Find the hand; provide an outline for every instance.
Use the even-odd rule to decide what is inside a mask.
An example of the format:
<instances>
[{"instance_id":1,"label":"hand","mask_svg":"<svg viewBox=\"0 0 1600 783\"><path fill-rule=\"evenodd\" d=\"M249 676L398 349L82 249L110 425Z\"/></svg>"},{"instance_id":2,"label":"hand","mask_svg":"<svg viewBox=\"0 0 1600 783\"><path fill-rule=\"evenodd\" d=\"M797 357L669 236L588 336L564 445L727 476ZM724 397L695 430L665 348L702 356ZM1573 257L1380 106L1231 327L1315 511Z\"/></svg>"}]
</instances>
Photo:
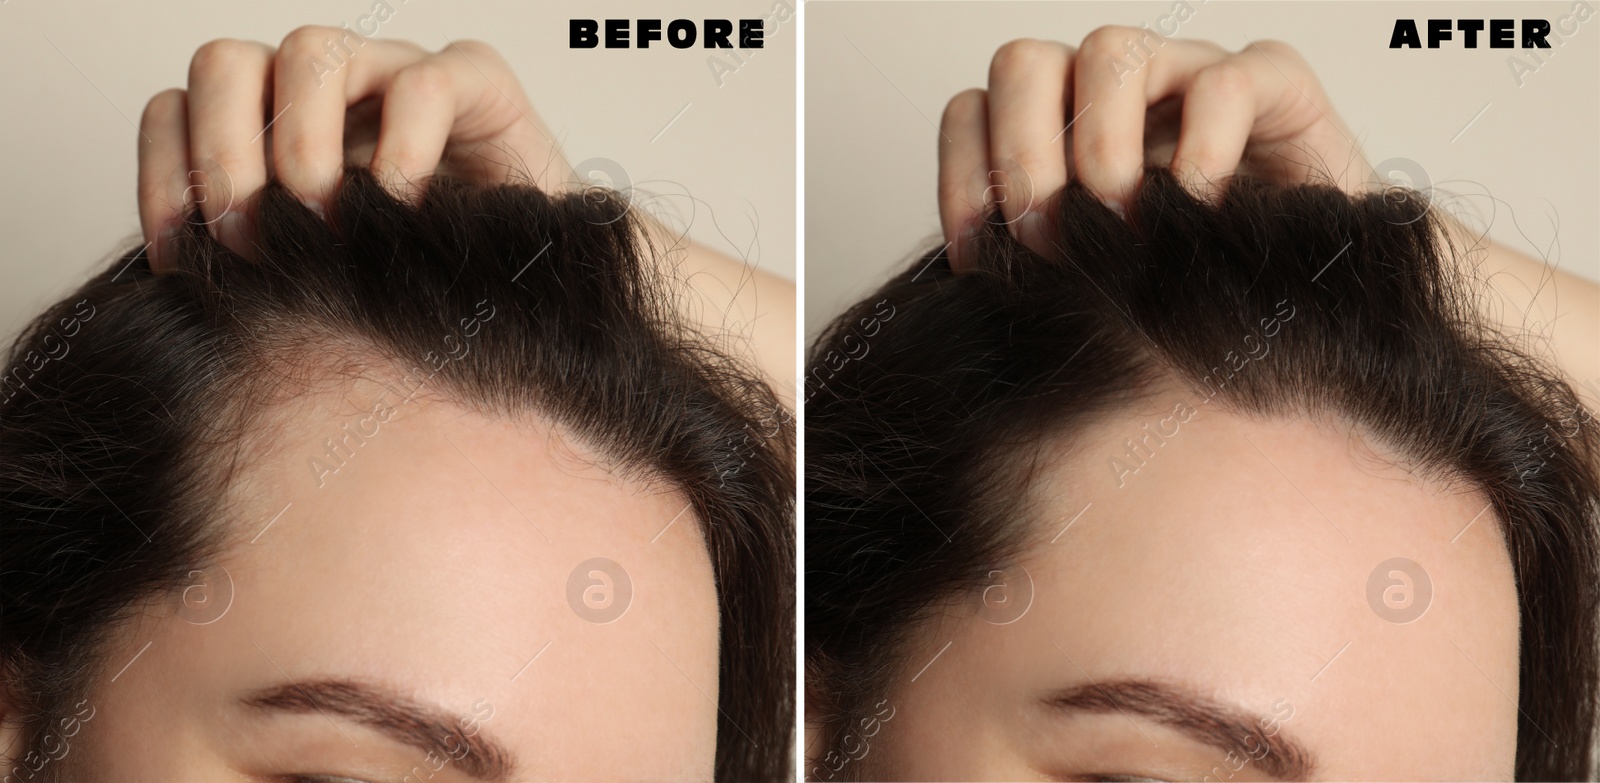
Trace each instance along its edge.
<instances>
[{"instance_id":1,"label":"hand","mask_svg":"<svg viewBox=\"0 0 1600 783\"><path fill-rule=\"evenodd\" d=\"M363 38L340 28L306 26L291 32L277 49L262 43L222 39L202 45L191 62L187 91L175 88L156 95L147 105L140 125L138 202L144 238L151 246L152 265L159 269L165 236L195 203L210 233L240 255L253 256L239 208L274 174L312 208L325 212L346 161L368 164L389 190L402 198L416 198L414 183L435 173L444 161L447 171L477 182L501 182L525 174L550 193L571 181L572 173L505 61L488 45L474 41L458 41L433 54L410 42Z\"/></svg>"},{"instance_id":2,"label":"hand","mask_svg":"<svg viewBox=\"0 0 1600 783\"><path fill-rule=\"evenodd\" d=\"M1004 44L992 58L987 91L975 88L956 95L945 108L940 136L939 209L953 267L959 270L965 236L989 205L997 205L1012 234L1040 255L1053 255L1041 226L1043 204L1075 175L1114 209L1125 212L1147 159L1146 119L1181 105L1181 124L1169 166L1197 195L1214 199L1224 178L1242 169L1277 182L1294 183L1325 175L1351 193L1371 175L1352 134L1338 117L1306 61L1290 46L1276 41L1257 41L1235 55L1210 42L1163 38L1140 28L1102 27L1089 34L1078 49L1060 43L1025 39Z\"/></svg>"}]
</instances>

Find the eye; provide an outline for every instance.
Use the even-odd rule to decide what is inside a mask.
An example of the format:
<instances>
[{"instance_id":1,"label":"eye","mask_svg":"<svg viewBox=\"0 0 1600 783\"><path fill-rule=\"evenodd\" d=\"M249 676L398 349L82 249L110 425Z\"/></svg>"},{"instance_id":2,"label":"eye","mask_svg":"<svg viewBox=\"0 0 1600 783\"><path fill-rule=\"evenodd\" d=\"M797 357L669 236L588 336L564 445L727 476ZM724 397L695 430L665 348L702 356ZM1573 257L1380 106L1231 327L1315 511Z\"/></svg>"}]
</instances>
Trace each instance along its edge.
<instances>
[{"instance_id":1,"label":"eye","mask_svg":"<svg viewBox=\"0 0 1600 783\"><path fill-rule=\"evenodd\" d=\"M347 777L332 775L296 775L289 778L285 783L370 783L372 782Z\"/></svg>"}]
</instances>

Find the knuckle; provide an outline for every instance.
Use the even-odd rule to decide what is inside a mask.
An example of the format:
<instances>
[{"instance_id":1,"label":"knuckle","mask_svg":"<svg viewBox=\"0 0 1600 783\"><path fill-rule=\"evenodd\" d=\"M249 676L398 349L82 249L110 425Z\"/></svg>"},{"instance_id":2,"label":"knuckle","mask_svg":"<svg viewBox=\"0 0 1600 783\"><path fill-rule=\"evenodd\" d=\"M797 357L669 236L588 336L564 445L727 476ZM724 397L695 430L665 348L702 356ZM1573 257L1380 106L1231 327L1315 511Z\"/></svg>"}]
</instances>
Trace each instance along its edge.
<instances>
[{"instance_id":1,"label":"knuckle","mask_svg":"<svg viewBox=\"0 0 1600 783\"><path fill-rule=\"evenodd\" d=\"M1080 54L1087 55L1100 55L1114 51L1120 51L1127 41L1136 38L1144 32L1137 28L1115 25L1106 25L1095 29L1086 36L1080 48Z\"/></svg>"},{"instance_id":2,"label":"knuckle","mask_svg":"<svg viewBox=\"0 0 1600 783\"><path fill-rule=\"evenodd\" d=\"M1270 58L1279 65L1285 65L1286 61L1297 65L1304 62L1299 52L1291 45L1282 41L1270 39L1264 39L1253 42L1245 48L1244 52L1256 52Z\"/></svg>"},{"instance_id":3,"label":"knuckle","mask_svg":"<svg viewBox=\"0 0 1600 783\"><path fill-rule=\"evenodd\" d=\"M391 86L391 92L401 92L411 95L425 97L438 97L449 93L453 87L451 75L437 61L425 60L400 70L394 77Z\"/></svg>"},{"instance_id":4,"label":"knuckle","mask_svg":"<svg viewBox=\"0 0 1600 783\"><path fill-rule=\"evenodd\" d=\"M164 204L169 201L165 183L157 181L141 179L136 188L137 197L139 204L153 205Z\"/></svg>"},{"instance_id":5,"label":"knuckle","mask_svg":"<svg viewBox=\"0 0 1600 783\"><path fill-rule=\"evenodd\" d=\"M1047 60L1056 49L1055 45L1039 39L1024 38L1010 41L1000 46L991 59L990 74L991 79L1003 79L1028 73Z\"/></svg>"},{"instance_id":6,"label":"knuckle","mask_svg":"<svg viewBox=\"0 0 1600 783\"><path fill-rule=\"evenodd\" d=\"M971 88L954 95L947 104L942 114L941 123L944 127L957 127L974 124L981 120L985 109L986 91L980 88Z\"/></svg>"},{"instance_id":7,"label":"knuckle","mask_svg":"<svg viewBox=\"0 0 1600 783\"><path fill-rule=\"evenodd\" d=\"M277 171L287 178L293 178L297 173L318 167L327 162L328 156L321 141L306 134L286 134L274 142L274 155Z\"/></svg>"},{"instance_id":8,"label":"knuckle","mask_svg":"<svg viewBox=\"0 0 1600 783\"><path fill-rule=\"evenodd\" d=\"M438 161L429 162L425 160L425 156L415 149L407 148L397 148L384 153L382 160L374 166L382 170L388 179L400 183L411 183L434 174L438 167Z\"/></svg>"},{"instance_id":9,"label":"knuckle","mask_svg":"<svg viewBox=\"0 0 1600 783\"><path fill-rule=\"evenodd\" d=\"M1202 70L1195 75L1192 89L1197 92L1205 92L1229 96L1234 96L1251 93L1253 86L1253 77L1250 71L1231 61L1224 61Z\"/></svg>"},{"instance_id":10,"label":"knuckle","mask_svg":"<svg viewBox=\"0 0 1600 783\"><path fill-rule=\"evenodd\" d=\"M181 88L170 88L154 95L147 103L141 115L141 130L173 122L180 118L185 108L187 92Z\"/></svg>"},{"instance_id":11,"label":"knuckle","mask_svg":"<svg viewBox=\"0 0 1600 783\"><path fill-rule=\"evenodd\" d=\"M964 180L953 177L940 177L937 187L938 200L942 204L958 203L970 196Z\"/></svg>"},{"instance_id":12,"label":"knuckle","mask_svg":"<svg viewBox=\"0 0 1600 783\"><path fill-rule=\"evenodd\" d=\"M465 39L456 41L440 50L440 55L455 49L481 65L484 60L498 63L501 59L500 54L496 48L489 44L480 40L472 39Z\"/></svg>"},{"instance_id":13,"label":"knuckle","mask_svg":"<svg viewBox=\"0 0 1600 783\"><path fill-rule=\"evenodd\" d=\"M207 182L210 187L221 190L231 190L234 179L247 171L250 165L249 159L237 153L218 150L206 155L197 156L193 163L193 167L204 171L207 176ZM258 163L256 167L260 168L262 164Z\"/></svg>"},{"instance_id":14,"label":"knuckle","mask_svg":"<svg viewBox=\"0 0 1600 783\"><path fill-rule=\"evenodd\" d=\"M301 56L319 50L327 41L335 39L344 33L341 29L320 25L304 25L293 30L285 36L280 46L280 52L286 56Z\"/></svg>"},{"instance_id":15,"label":"knuckle","mask_svg":"<svg viewBox=\"0 0 1600 783\"><path fill-rule=\"evenodd\" d=\"M1130 155L1130 151L1136 158L1140 153L1136 150L1130 150L1124 139L1112 134L1099 133L1095 134L1084 134L1076 139L1074 147L1074 162L1081 172L1093 172L1109 170L1118 165L1118 161Z\"/></svg>"},{"instance_id":16,"label":"knuckle","mask_svg":"<svg viewBox=\"0 0 1600 783\"><path fill-rule=\"evenodd\" d=\"M230 74L260 57L260 49L256 44L236 39L217 39L205 43L197 49L191 60L189 71L191 82L199 75L209 73Z\"/></svg>"},{"instance_id":17,"label":"knuckle","mask_svg":"<svg viewBox=\"0 0 1600 783\"><path fill-rule=\"evenodd\" d=\"M409 147L391 145L377 151L374 155L371 166L372 171L390 175L405 176L415 168L414 163L417 157Z\"/></svg>"},{"instance_id":18,"label":"knuckle","mask_svg":"<svg viewBox=\"0 0 1600 783\"><path fill-rule=\"evenodd\" d=\"M1207 143L1203 144L1192 144L1183 151L1181 155L1175 155L1172 166L1175 171L1182 169L1192 170L1194 174L1204 177L1214 176L1217 171L1223 167L1222 155L1215 145Z\"/></svg>"},{"instance_id":19,"label":"knuckle","mask_svg":"<svg viewBox=\"0 0 1600 783\"><path fill-rule=\"evenodd\" d=\"M1030 190L1033 181L1044 174L1049 163L1048 159L1039 149L1012 149L1003 160L996 161L996 168L1003 177L1002 183L1011 189Z\"/></svg>"}]
</instances>

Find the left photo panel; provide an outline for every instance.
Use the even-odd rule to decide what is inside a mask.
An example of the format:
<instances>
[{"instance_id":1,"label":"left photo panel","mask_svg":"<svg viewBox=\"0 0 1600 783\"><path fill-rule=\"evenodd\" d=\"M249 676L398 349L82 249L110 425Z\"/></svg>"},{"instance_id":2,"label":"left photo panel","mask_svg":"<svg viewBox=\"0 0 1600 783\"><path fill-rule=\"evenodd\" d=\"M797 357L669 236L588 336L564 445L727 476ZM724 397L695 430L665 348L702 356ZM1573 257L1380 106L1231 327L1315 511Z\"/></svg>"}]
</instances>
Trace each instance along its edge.
<instances>
[{"instance_id":1,"label":"left photo panel","mask_svg":"<svg viewBox=\"0 0 1600 783\"><path fill-rule=\"evenodd\" d=\"M378 0L213 5L0 3L0 181L0 329L8 346L0 386L0 776L8 783L237 780L282 783L582 780L792 780L796 697L796 0L592 4Z\"/></svg>"}]
</instances>

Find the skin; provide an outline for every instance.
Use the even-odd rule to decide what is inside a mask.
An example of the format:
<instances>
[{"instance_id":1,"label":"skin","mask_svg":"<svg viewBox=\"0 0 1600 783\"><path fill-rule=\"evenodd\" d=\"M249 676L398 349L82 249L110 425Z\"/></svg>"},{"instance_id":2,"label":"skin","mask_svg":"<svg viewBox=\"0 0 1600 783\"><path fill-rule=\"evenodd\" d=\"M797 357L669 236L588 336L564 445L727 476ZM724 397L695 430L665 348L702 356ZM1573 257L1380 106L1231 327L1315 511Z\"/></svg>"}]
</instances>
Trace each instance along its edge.
<instances>
[{"instance_id":1,"label":"skin","mask_svg":"<svg viewBox=\"0 0 1600 783\"><path fill-rule=\"evenodd\" d=\"M293 30L277 48L260 42L220 39L201 46L191 62L187 89L170 89L150 99L140 123L138 202L141 223L154 268L160 269L168 236L191 206L198 204L207 231L246 258L253 257L247 200L274 175L309 206L326 212L345 164L368 165L398 198L420 199L429 176L441 170L477 183L529 182L552 194L577 186L577 176L504 58L489 44L462 39L433 54L410 42L369 38L364 44L342 29L311 25ZM683 316L713 336L737 330L779 397L792 405L797 376L794 284L654 225L664 271L681 282ZM312 60L332 65L329 42L340 52L340 43L353 54L331 71L306 67Z\"/></svg>"},{"instance_id":2,"label":"skin","mask_svg":"<svg viewBox=\"0 0 1600 783\"><path fill-rule=\"evenodd\" d=\"M1374 172L1308 63L1290 44L1263 39L1233 53L1211 42L1172 38L1164 44L1140 28L1105 26L1090 32L1078 47L1047 40L1021 39L1002 45L992 58L986 89L970 89L953 97L943 113L939 147L938 201L941 224L953 267L960 271L966 235L991 205L997 205L1013 235L1041 255L1054 256L1041 219L1048 197L1075 177L1115 209L1126 210L1145 165L1169 165L1198 197L1216 199L1229 176L1241 170L1277 183L1329 182L1352 194L1365 190ZM1446 211L1458 202L1442 198L1434 203L1483 293L1480 303L1486 318L1515 334L1531 330L1548 338L1549 354L1591 409L1600 409L1600 354L1593 346L1600 329L1600 285L1561 271L1490 240L1484 231L1470 231Z\"/></svg>"},{"instance_id":3,"label":"skin","mask_svg":"<svg viewBox=\"0 0 1600 783\"><path fill-rule=\"evenodd\" d=\"M469 737L493 741L517 765L503 780L711 779L716 753L719 606L704 541L681 496L622 474L539 418L488 417L438 399L418 398L402 406L380 377L294 399L272 413L280 425L230 488L230 545L194 575L195 586L142 608L113 635L68 753L52 771L82 781L341 780L467 780L489 748L456 755ZM192 205L211 234L248 259L254 255L247 200L273 176L324 214L346 163L367 164L397 197L417 199L436 170L486 184L525 180L552 193L577 185L573 173L504 60L487 44L462 40L435 54L403 41L369 39L329 73L304 67L347 34L335 27L295 29L279 46L225 39L202 45L191 63L187 87L157 94L142 114L138 203L153 268L160 272L169 234ZM662 271L680 280L685 318L714 337L742 323L755 361L783 399L794 399L794 286L694 243L665 242ZM432 743L406 746L345 712L351 682L445 715ZM623 616L605 624L585 619L569 600L569 576L595 556L621 564L634 590ZM334 473L315 473L307 465L348 422L367 429L377 400L397 405L397 412ZM307 701L299 710L249 706L247 697L278 686ZM21 737L0 729L0 760L9 768Z\"/></svg>"},{"instance_id":4,"label":"skin","mask_svg":"<svg viewBox=\"0 0 1600 783\"><path fill-rule=\"evenodd\" d=\"M1205 405L1175 385L1053 447L1055 451L1033 488L1035 541L1012 563L997 564L991 589L963 596L918 629L874 722L849 729L810 722L808 770L839 769L841 747L863 779L1030 780L1167 779L1512 779L1517 744L1518 616L1511 566L1487 502L1470 488L1419 478L1340 421L1256 420ZM960 272L965 233L994 204L1016 238L1048 257L1041 198L1076 177L1115 209L1125 210L1144 165L1169 165L1200 198L1217 198L1224 178L1241 170L1287 185L1327 176L1349 193L1361 191L1371 171L1304 59L1283 43L1262 41L1234 54L1206 42L1171 40L1131 75L1102 67L1144 32L1110 26L1091 33L1079 47L1025 39L1002 46L991 64L988 88L960 93L947 105L941 131L939 204L953 267ZM1445 213L1442 220L1482 287L1484 316L1514 335L1533 325L1580 398L1600 405L1600 370L1592 336L1600 332L1600 288L1476 236ZM1406 625L1383 619L1368 598L1368 577L1392 556L1421 564L1434 589L1425 614ZM1217 738L1192 737L1144 706L1137 686L1156 684L1240 714L1243 726ZM1172 403L1188 399L1198 414L1147 459L1126 458L1123 440L1172 415ZM1309 767L1289 770L1258 754L1266 729L1304 751ZM1088 696L1066 709L1046 697L1074 687ZM1110 469L1112 456L1140 466L1135 473Z\"/></svg>"},{"instance_id":5,"label":"skin","mask_svg":"<svg viewBox=\"0 0 1600 783\"><path fill-rule=\"evenodd\" d=\"M512 423L424 397L402 405L400 395L368 380L296 400L277 416L284 429L235 486L231 545L195 579L208 588L189 596L164 596L119 629L89 699L95 709L63 763L69 780L126 782L197 781L399 780L419 765L431 770L448 752L399 743L333 709L277 712L244 706L240 698L261 688L347 678L393 690L411 701L466 718L449 724L495 742L518 761L508 780L711 779L716 745L718 618L711 566L695 520L678 493L622 477L588 449L537 418ZM586 620L567 602L568 575L593 556L610 558L631 577L632 599L622 617L604 625ZM307 463L344 424L367 417L381 398L398 411L320 487ZM443 783L474 780L459 759L432 774ZM231 578L232 601L221 598Z\"/></svg>"},{"instance_id":6,"label":"skin","mask_svg":"<svg viewBox=\"0 0 1600 783\"><path fill-rule=\"evenodd\" d=\"M848 763L864 779L1263 779L1275 775L1333 779L1511 779L1516 745L1518 621L1511 570L1494 522L1475 493L1383 467L1382 449L1335 422L1253 420L1206 407L1124 484L1106 464L1146 422L1160 423L1172 410L1161 405L1118 413L1058 449L1034 488L1037 542L1012 563L996 565L995 585L943 608L915 635L887 698L861 726L829 726L809 715L807 769L821 780ZM973 224L994 206L1014 236L1045 257L1054 255L1040 218L1048 196L1074 178L1124 212L1145 165L1169 165L1198 197L1215 199L1225 178L1240 171L1284 184L1329 180L1351 194L1363 189L1372 171L1304 58L1282 42L1259 41L1234 54L1208 42L1170 39L1130 74L1109 67L1144 30L1104 26L1074 46L1029 38L1002 45L992 60L986 88L960 92L946 106L940 129L938 204L949 257L957 272ZM1550 356L1590 407L1600 407L1600 288L1473 234L1441 211L1444 223L1482 287L1484 316L1514 335L1531 326L1547 336ZM1252 741L1230 749L1198 741L1141 712L1127 682L1161 684L1261 719L1243 721ZM1380 618L1366 599L1367 578L1379 563L1399 554L1424 565L1435 591L1425 615L1400 626ZM1312 769L1289 775L1255 754L1268 725L1319 760ZM1049 707L1044 695L1075 686L1087 694L1116 694L1095 710ZM1024 572L1034 588L1027 612L1007 625L1022 603ZM1152 397L1168 404L1190 396L1175 386Z\"/></svg>"},{"instance_id":7,"label":"skin","mask_svg":"<svg viewBox=\"0 0 1600 783\"><path fill-rule=\"evenodd\" d=\"M872 739L860 772L870 780L1093 780L1116 776L1178 780L1263 780L1289 774L1262 761L1243 762L1249 751L1201 742L1141 712L1127 694L1111 698L1118 708L1065 711L1041 701L1053 689L1088 685L1091 694L1124 680L1170 684L1259 719L1248 721L1300 746L1316 765L1293 775L1326 780L1510 780L1517 739L1518 615L1511 567L1492 513L1475 519L1488 502L1476 492L1411 474L1381 447L1336 421L1260 420L1237 415L1170 388L1134 409L1104 419L1070 445L1059 441L1033 490L1033 543L1016 563L1000 564L993 591L960 597L920 629L884 706L893 713ZM1432 596L1420 618L1402 625L1384 619L1370 606L1366 584L1376 565L1396 556L1421 564L1432 581ZM1194 410L1137 470L1119 479L1109 462L1126 454L1124 440L1169 417L1182 399Z\"/></svg>"}]
</instances>

